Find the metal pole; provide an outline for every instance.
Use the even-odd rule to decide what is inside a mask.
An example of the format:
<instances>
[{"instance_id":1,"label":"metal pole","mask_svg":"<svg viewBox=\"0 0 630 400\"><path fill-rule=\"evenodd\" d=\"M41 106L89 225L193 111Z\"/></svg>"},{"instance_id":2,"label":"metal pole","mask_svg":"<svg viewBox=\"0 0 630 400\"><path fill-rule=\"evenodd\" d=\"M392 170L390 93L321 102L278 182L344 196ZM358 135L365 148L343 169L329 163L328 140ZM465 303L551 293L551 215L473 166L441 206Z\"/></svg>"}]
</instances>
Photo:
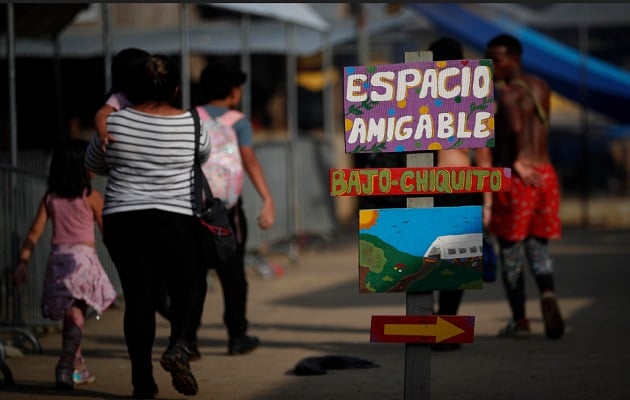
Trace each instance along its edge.
<instances>
[{"instance_id":1,"label":"metal pole","mask_svg":"<svg viewBox=\"0 0 630 400\"><path fill-rule=\"evenodd\" d=\"M107 3L101 5L103 30L102 35L104 70L104 92L106 96L109 92L112 84L111 69L112 54L111 37L111 4Z\"/></svg>"},{"instance_id":2,"label":"metal pole","mask_svg":"<svg viewBox=\"0 0 630 400\"><path fill-rule=\"evenodd\" d=\"M243 15L241 18L241 68L248 78L243 87L241 106L241 110L250 121L252 118L251 111L252 107L251 100L251 85L252 81L251 70L251 59L249 37L250 39L250 22L251 20L249 15Z\"/></svg>"},{"instance_id":3,"label":"metal pole","mask_svg":"<svg viewBox=\"0 0 630 400\"><path fill-rule=\"evenodd\" d=\"M332 74L333 64L333 49L330 40L330 33L326 32L322 34L323 45L322 50L323 55L322 60L322 67L324 79L323 104L324 125L325 137L328 142L332 145L334 138L335 127L334 108L334 99Z\"/></svg>"},{"instance_id":4,"label":"metal pole","mask_svg":"<svg viewBox=\"0 0 630 400\"><path fill-rule=\"evenodd\" d=\"M180 35L181 79L181 88L182 108L186 109L190 108L190 56L189 35L190 25L189 27L188 3L182 3L180 6Z\"/></svg>"},{"instance_id":5,"label":"metal pole","mask_svg":"<svg viewBox=\"0 0 630 400\"><path fill-rule=\"evenodd\" d=\"M287 124L289 136L289 146L290 152L289 156L290 162L289 180L291 183L289 188L291 196L290 202L292 209L293 231L296 236L301 230L301 223L299 213L299 172L298 145L297 96L296 74L297 68L297 61L295 51L295 25L291 24L286 24L287 56L286 54L287 82Z\"/></svg>"},{"instance_id":6,"label":"metal pole","mask_svg":"<svg viewBox=\"0 0 630 400\"><path fill-rule=\"evenodd\" d=\"M17 147L17 117L16 94L16 77L15 60L16 56L15 47L14 7L13 3L7 3L7 38L8 60L8 74L9 96L9 109L10 131L10 157L11 166L16 167L18 162Z\"/></svg>"},{"instance_id":7,"label":"metal pole","mask_svg":"<svg viewBox=\"0 0 630 400\"><path fill-rule=\"evenodd\" d=\"M589 39L588 24L588 12L586 4L581 4L582 17L579 26L579 38L581 58L581 85L580 89L581 103L581 138L582 164L583 172L581 202L581 226L586 227L589 223L589 209L590 174L589 139L588 93L588 74L588 43Z\"/></svg>"},{"instance_id":8,"label":"metal pole","mask_svg":"<svg viewBox=\"0 0 630 400\"><path fill-rule=\"evenodd\" d=\"M16 77L15 58L16 58L15 45L15 26L14 3L7 3L7 42L9 101L10 148L11 167L17 168L18 164L17 123ZM11 266L16 266L18 257L17 250L21 239L17 232L18 221L17 204L17 179L16 172L12 171L10 175L10 186L11 194L9 202L9 213L12 217L11 226L11 252L9 262ZM13 293L13 315L14 319L20 318L20 302L19 293L16 289Z\"/></svg>"},{"instance_id":9,"label":"metal pole","mask_svg":"<svg viewBox=\"0 0 630 400\"><path fill-rule=\"evenodd\" d=\"M359 65L365 65L369 64L370 55L368 31L367 26L367 18L366 14L365 5L361 3L358 4L357 27L358 53Z\"/></svg>"},{"instance_id":10,"label":"metal pole","mask_svg":"<svg viewBox=\"0 0 630 400\"><path fill-rule=\"evenodd\" d=\"M319 171L318 175L325 186L328 184L329 177L327 172L334 162L336 152L334 136L335 128L334 96L333 61L333 49L331 44L329 32L322 32L322 63L321 68L324 82L322 92L322 103L323 125L324 133L321 141L316 138L313 142L316 147L315 155L318 162ZM330 197L324 201L326 209L332 225L336 227L337 221L335 203L332 197ZM306 213L304 217L306 220Z\"/></svg>"},{"instance_id":11,"label":"metal pole","mask_svg":"<svg viewBox=\"0 0 630 400\"><path fill-rule=\"evenodd\" d=\"M63 102L63 88L61 76L61 47L58 33L53 39L54 50L53 63L54 82L55 86L56 104L58 130L57 135L58 139L62 140L67 136L64 127L64 120L63 115L64 111Z\"/></svg>"}]
</instances>

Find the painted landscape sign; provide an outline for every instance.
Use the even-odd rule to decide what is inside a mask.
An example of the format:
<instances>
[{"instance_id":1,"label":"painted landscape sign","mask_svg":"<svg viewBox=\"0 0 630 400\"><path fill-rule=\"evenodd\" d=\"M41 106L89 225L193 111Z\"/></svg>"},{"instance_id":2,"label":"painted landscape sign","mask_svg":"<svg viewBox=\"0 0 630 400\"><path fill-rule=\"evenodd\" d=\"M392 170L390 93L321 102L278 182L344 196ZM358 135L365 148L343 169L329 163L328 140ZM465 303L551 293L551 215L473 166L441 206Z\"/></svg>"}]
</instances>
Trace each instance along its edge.
<instances>
[{"instance_id":1,"label":"painted landscape sign","mask_svg":"<svg viewBox=\"0 0 630 400\"><path fill-rule=\"evenodd\" d=\"M478 192L495 192L509 190L511 185L511 168L451 167L418 167L416 168L370 168L348 169L330 169L329 173L330 191L330 196L362 196L387 195L452 194Z\"/></svg>"},{"instance_id":2,"label":"painted landscape sign","mask_svg":"<svg viewBox=\"0 0 630 400\"><path fill-rule=\"evenodd\" d=\"M460 60L417 62L371 66L344 67L344 125L346 153L402 152L462 148L494 147L494 104L491 60Z\"/></svg>"},{"instance_id":3,"label":"painted landscape sign","mask_svg":"<svg viewBox=\"0 0 630 400\"><path fill-rule=\"evenodd\" d=\"M368 209L359 210L359 293L420 292L439 290L470 289L482 289L482 214L480 205L455 207Z\"/></svg>"},{"instance_id":4,"label":"painted landscape sign","mask_svg":"<svg viewBox=\"0 0 630 400\"><path fill-rule=\"evenodd\" d=\"M462 316L430 315L423 316L417 315L408 315L406 316L372 316L371 324L370 341L375 343L472 343L474 340L474 330L475 316Z\"/></svg>"}]
</instances>

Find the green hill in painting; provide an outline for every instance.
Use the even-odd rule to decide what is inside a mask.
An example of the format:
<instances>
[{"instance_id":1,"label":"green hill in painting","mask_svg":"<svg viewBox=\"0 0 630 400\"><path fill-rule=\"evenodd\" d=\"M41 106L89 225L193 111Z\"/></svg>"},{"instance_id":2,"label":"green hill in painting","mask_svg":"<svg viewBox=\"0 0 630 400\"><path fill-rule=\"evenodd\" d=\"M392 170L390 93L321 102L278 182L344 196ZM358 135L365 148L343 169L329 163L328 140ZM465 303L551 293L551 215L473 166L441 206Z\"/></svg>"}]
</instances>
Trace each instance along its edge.
<instances>
[{"instance_id":1,"label":"green hill in painting","mask_svg":"<svg viewBox=\"0 0 630 400\"><path fill-rule=\"evenodd\" d=\"M359 234L359 243L360 293L410 292L461 289L482 289L481 257L477 257L455 260L451 262L415 256L399 250L376 236L368 234Z\"/></svg>"}]
</instances>

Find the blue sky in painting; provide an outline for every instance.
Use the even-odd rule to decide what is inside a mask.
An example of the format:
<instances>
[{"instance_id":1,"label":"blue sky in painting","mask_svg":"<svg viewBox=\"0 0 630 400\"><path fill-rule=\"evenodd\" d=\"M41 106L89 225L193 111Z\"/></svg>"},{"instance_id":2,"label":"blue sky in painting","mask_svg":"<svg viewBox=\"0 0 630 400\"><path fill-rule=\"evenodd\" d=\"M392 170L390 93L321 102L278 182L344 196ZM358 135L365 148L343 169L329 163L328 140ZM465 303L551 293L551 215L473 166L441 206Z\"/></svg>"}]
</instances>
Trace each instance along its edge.
<instances>
[{"instance_id":1,"label":"blue sky in painting","mask_svg":"<svg viewBox=\"0 0 630 400\"><path fill-rule=\"evenodd\" d=\"M482 232L482 211L480 206L463 206L459 207L451 207L380 209L376 224L368 229L361 229L359 232L374 235L401 251L414 255L422 257L435 238L439 236Z\"/></svg>"}]
</instances>

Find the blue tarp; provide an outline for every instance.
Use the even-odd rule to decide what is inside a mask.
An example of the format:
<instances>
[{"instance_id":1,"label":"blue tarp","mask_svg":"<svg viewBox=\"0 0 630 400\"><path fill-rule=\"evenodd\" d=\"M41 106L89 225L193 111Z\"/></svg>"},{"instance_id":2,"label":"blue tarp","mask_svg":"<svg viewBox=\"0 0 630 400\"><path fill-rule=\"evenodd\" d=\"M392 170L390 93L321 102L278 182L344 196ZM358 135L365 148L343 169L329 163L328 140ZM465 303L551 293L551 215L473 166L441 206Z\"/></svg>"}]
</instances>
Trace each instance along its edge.
<instances>
[{"instance_id":1,"label":"blue tarp","mask_svg":"<svg viewBox=\"0 0 630 400\"><path fill-rule=\"evenodd\" d=\"M493 37L502 33L511 34L520 40L524 48L522 62L525 70L546 80L554 91L591 109L608 116L620 123L630 123L630 73L593 57L587 57L585 64L581 53L515 21L504 17L492 19L486 19L456 4L413 3L407 5L427 18L442 32L457 39L480 52L484 52L487 42Z\"/></svg>"}]
</instances>

